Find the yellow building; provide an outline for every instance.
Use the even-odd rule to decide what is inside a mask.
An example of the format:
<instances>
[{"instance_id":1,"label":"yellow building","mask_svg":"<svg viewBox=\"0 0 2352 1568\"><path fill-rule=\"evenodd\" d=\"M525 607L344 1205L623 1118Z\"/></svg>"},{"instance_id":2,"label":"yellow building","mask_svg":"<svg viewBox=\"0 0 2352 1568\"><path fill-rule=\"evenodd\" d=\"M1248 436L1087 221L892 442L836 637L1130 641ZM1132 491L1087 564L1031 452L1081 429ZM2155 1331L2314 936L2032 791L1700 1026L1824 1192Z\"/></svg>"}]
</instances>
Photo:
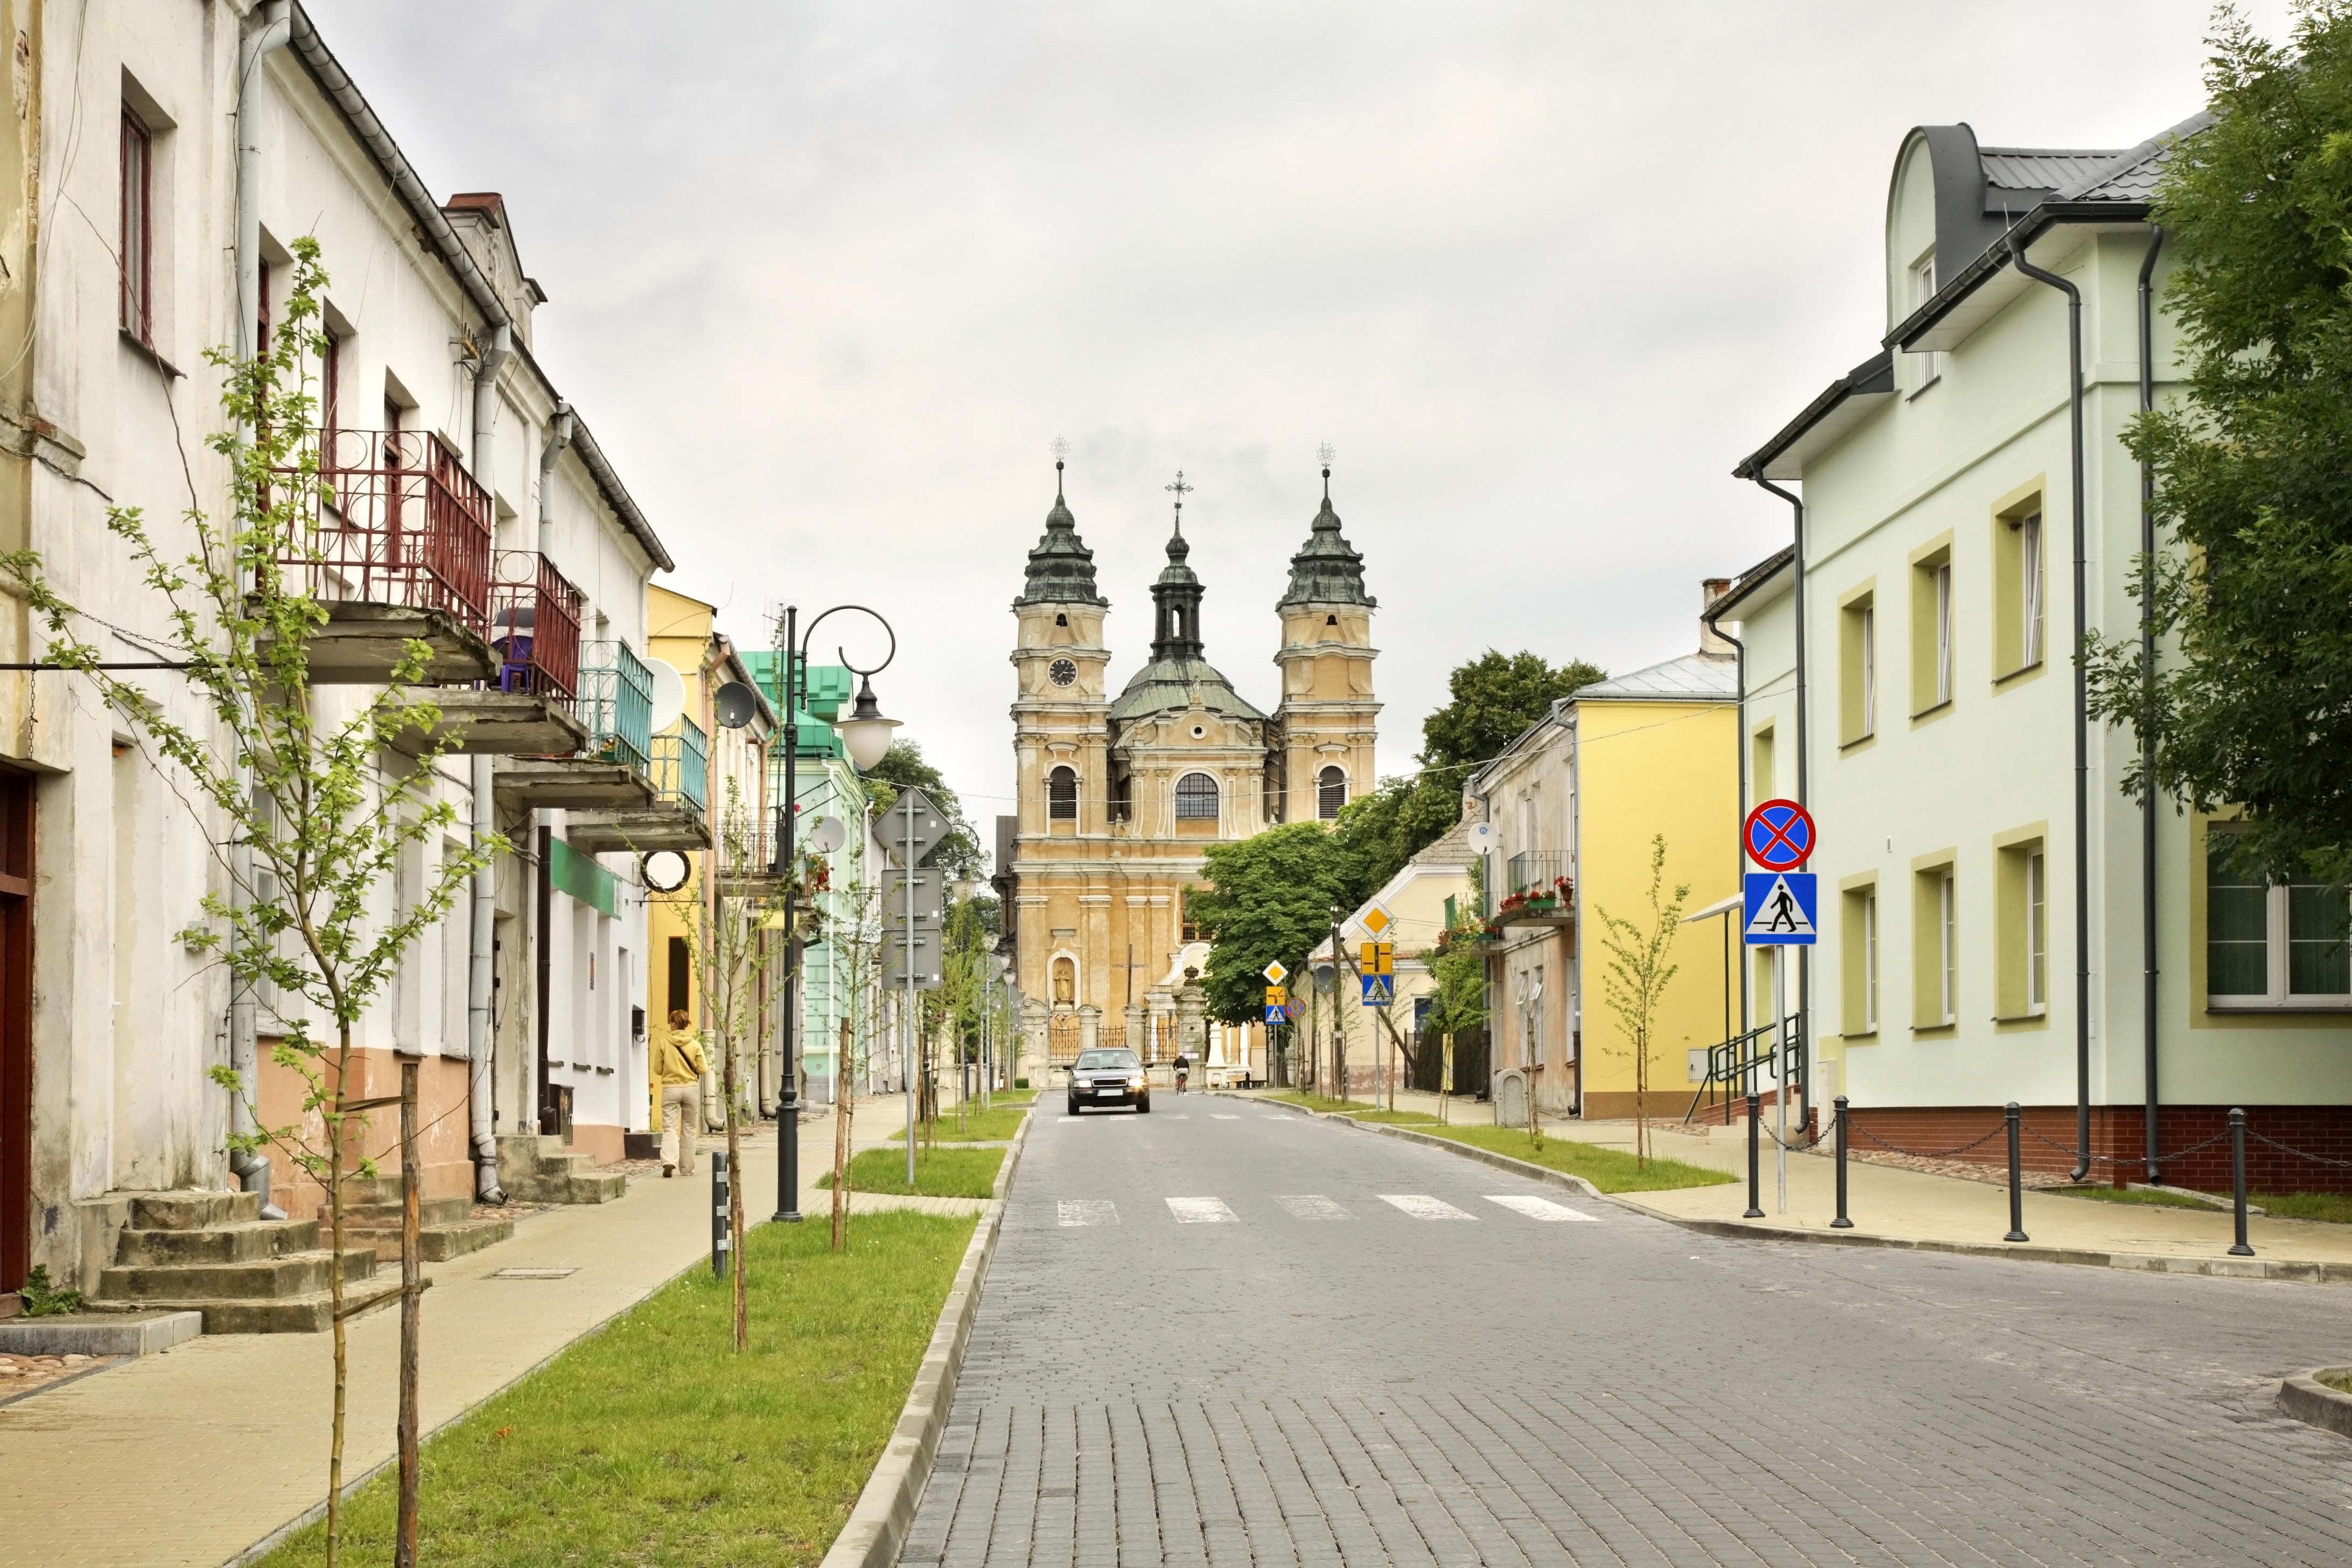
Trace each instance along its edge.
<instances>
[{"instance_id":1,"label":"yellow building","mask_svg":"<svg viewBox=\"0 0 2352 1568\"><path fill-rule=\"evenodd\" d=\"M1000 823L998 879L1024 1005L1024 1055L1029 1061L1066 1060L1085 1043L1130 1043L1149 1058L1170 1057L1184 970L1204 968L1207 950L1187 928L1182 901L1210 845L1246 838L1277 821L1328 819L1373 780L1375 728L1370 621L1376 603L1364 588L1362 559L1342 537L1325 474L1325 496L1279 602L1281 700L1271 716L1250 704L1203 656L1199 608L1204 593L1179 521L1152 591L1155 626L1150 658L1116 696L1108 688L1107 601L1060 488L1015 604L1017 815Z\"/></svg>"},{"instance_id":2,"label":"yellow building","mask_svg":"<svg viewBox=\"0 0 2352 1568\"><path fill-rule=\"evenodd\" d=\"M1635 1054L1627 1025L1607 1001L1608 949L1601 912L1652 929L1649 892L1654 838L1666 838L1665 894L1686 883L1686 915L1738 890L1738 666L1731 645L1703 622L1699 652L1577 689L1468 783L1493 830L1485 875L1490 948L1492 1071L1531 1078L1538 1104L1547 1112L1605 1119L1633 1115L1638 1102ZM1705 923L1679 927L1667 961L1678 966L1656 1015L1647 1057L1650 1114L1681 1114L1705 1077L1704 1050L1737 1032L1738 953L1722 952L1723 932ZM1728 585L1710 581L1708 604Z\"/></svg>"}]
</instances>

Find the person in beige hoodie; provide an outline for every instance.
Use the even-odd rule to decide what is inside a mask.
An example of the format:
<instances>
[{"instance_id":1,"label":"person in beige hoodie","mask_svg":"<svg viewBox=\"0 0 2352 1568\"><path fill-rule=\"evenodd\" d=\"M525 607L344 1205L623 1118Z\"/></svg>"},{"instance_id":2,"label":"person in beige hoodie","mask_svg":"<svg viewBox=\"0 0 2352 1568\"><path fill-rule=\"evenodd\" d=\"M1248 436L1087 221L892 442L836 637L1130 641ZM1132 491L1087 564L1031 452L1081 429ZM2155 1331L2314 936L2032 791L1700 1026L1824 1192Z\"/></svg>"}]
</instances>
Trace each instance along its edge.
<instances>
[{"instance_id":1,"label":"person in beige hoodie","mask_svg":"<svg viewBox=\"0 0 2352 1568\"><path fill-rule=\"evenodd\" d=\"M702 1047L688 1026L689 1015L682 1009L669 1014L670 1028L656 1039L652 1067L660 1093L662 1174L668 1178L681 1171L689 1177L694 1173L696 1127L700 1119L701 1080L709 1067Z\"/></svg>"}]
</instances>

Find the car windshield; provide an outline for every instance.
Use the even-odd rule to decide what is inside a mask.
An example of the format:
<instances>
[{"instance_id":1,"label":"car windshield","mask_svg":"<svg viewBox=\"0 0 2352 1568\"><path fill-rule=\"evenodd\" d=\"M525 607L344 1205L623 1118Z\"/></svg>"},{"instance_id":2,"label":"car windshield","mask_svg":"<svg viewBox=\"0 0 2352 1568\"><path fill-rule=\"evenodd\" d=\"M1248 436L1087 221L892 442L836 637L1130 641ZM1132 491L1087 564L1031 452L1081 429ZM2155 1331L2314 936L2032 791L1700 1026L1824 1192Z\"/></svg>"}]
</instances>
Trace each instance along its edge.
<instances>
[{"instance_id":1,"label":"car windshield","mask_svg":"<svg viewBox=\"0 0 2352 1568\"><path fill-rule=\"evenodd\" d=\"M1077 1070L1113 1070L1122 1068L1135 1068L1140 1066L1139 1060L1133 1051L1122 1049L1099 1049L1083 1052L1076 1064Z\"/></svg>"}]
</instances>

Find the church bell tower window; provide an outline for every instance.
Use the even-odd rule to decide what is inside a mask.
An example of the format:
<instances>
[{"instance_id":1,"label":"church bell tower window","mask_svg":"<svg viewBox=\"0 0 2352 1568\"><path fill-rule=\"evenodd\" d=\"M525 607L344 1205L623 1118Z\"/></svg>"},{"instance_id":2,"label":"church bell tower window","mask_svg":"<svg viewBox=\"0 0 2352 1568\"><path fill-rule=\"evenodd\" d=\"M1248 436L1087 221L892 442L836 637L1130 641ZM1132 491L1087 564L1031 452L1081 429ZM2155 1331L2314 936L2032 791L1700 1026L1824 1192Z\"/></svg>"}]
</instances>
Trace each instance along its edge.
<instances>
[{"instance_id":1,"label":"church bell tower window","mask_svg":"<svg viewBox=\"0 0 2352 1568\"><path fill-rule=\"evenodd\" d=\"M1321 820L1333 820L1338 818L1347 800L1347 780L1343 769L1334 765L1321 769L1318 780L1318 815Z\"/></svg>"},{"instance_id":2,"label":"church bell tower window","mask_svg":"<svg viewBox=\"0 0 2352 1568\"><path fill-rule=\"evenodd\" d=\"M1048 820L1075 820L1077 816L1077 779L1074 769L1065 765L1054 768L1047 777Z\"/></svg>"}]
</instances>

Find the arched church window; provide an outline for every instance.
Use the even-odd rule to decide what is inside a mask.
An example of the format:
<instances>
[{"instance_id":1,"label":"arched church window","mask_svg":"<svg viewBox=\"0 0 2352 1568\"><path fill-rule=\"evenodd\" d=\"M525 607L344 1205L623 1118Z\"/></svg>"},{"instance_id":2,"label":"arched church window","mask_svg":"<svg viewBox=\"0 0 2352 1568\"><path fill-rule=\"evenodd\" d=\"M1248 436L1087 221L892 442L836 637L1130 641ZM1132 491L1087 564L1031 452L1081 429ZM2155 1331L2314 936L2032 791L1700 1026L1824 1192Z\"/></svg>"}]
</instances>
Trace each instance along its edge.
<instances>
[{"instance_id":1,"label":"arched church window","mask_svg":"<svg viewBox=\"0 0 2352 1568\"><path fill-rule=\"evenodd\" d=\"M1347 800L1347 780L1343 769L1334 765L1321 769L1318 780L1318 815L1322 820L1332 820L1338 817Z\"/></svg>"},{"instance_id":2,"label":"arched church window","mask_svg":"<svg viewBox=\"0 0 2352 1568\"><path fill-rule=\"evenodd\" d=\"M1219 790L1215 780L1209 774L1196 772L1181 775L1175 785L1175 816L1180 820L1217 820L1219 814Z\"/></svg>"},{"instance_id":3,"label":"arched church window","mask_svg":"<svg viewBox=\"0 0 2352 1568\"><path fill-rule=\"evenodd\" d=\"M1056 766L1049 773L1047 781L1048 820L1075 820L1077 816L1077 777L1071 766Z\"/></svg>"}]
</instances>

